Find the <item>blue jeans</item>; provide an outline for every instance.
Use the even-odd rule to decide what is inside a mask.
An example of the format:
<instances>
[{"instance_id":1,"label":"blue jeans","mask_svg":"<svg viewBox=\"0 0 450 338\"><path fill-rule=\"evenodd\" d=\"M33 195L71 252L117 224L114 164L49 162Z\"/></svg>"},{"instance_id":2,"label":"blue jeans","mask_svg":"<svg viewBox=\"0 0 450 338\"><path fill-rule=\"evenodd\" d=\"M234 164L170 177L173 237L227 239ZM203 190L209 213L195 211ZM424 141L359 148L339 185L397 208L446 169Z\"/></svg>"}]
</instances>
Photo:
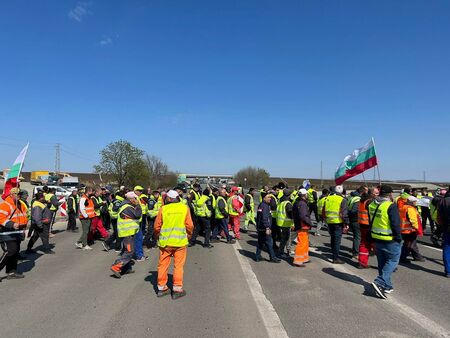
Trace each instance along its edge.
<instances>
[{"instance_id":1,"label":"blue jeans","mask_svg":"<svg viewBox=\"0 0 450 338\"><path fill-rule=\"evenodd\" d=\"M275 258L275 253L273 247L273 240L271 235L266 235L266 234L265 230L258 230L258 240L256 252L256 256L257 258L261 258L261 252L264 246L265 245L266 245L270 258L271 259Z\"/></svg>"},{"instance_id":2,"label":"blue jeans","mask_svg":"<svg viewBox=\"0 0 450 338\"><path fill-rule=\"evenodd\" d=\"M450 273L450 234L449 230L444 230L443 237L443 259L445 272L448 276Z\"/></svg>"},{"instance_id":3,"label":"blue jeans","mask_svg":"<svg viewBox=\"0 0 450 338\"><path fill-rule=\"evenodd\" d=\"M332 256L333 260L335 260L339 258L340 249L342 236L343 226L343 224L339 223L341 224L328 224L328 227L331 239L331 244Z\"/></svg>"},{"instance_id":4,"label":"blue jeans","mask_svg":"<svg viewBox=\"0 0 450 338\"><path fill-rule=\"evenodd\" d=\"M134 255L136 259L139 259L143 257L144 256L143 247L143 234L142 223L139 230L134 237Z\"/></svg>"},{"instance_id":5,"label":"blue jeans","mask_svg":"<svg viewBox=\"0 0 450 338\"><path fill-rule=\"evenodd\" d=\"M221 231L222 229L225 234L227 241L231 241L231 237L228 230L228 219L226 218L222 218L224 219L215 219L216 225L213 230L212 234L212 238L215 239L217 239L217 237L220 231Z\"/></svg>"},{"instance_id":6,"label":"blue jeans","mask_svg":"<svg viewBox=\"0 0 450 338\"><path fill-rule=\"evenodd\" d=\"M401 251L401 243L393 241L384 243L385 242L375 241L376 249L376 254L378 262L378 271L379 275L375 278L375 283L379 285L385 289L389 289L393 288L391 280L391 276L397 266L399 262Z\"/></svg>"}]
</instances>

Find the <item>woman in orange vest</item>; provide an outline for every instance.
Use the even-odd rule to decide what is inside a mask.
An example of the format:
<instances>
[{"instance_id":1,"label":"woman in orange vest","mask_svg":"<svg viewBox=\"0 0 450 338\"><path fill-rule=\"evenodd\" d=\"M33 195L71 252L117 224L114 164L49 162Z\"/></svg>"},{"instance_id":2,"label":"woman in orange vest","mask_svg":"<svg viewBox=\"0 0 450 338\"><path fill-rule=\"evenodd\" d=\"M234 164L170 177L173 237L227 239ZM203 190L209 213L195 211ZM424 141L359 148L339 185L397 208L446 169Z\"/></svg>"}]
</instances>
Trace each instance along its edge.
<instances>
[{"instance_id":1,"label":"woman in orange vest","mask_svg":"<svg viewBox=\"0 0 450 338\"><path fill-rule=\"evenodd\" d=\"M417 243L417 237L418 235L422 236L423 233L421 221L421 218L416 207L418 199L413 196L409 196L405 205L400 209L401 229L403 244L401 252L400 262L405 263L409 263L407 257L411 254L414 260L422 262L426 260L423 257L420 253Z\"/></svg>"},{"instance_id":2,"label":"woman in orange vest","mask_svg":"<svg viewBox=\"0 0 450 338\"><path fill-rule=\"evenodd\" d=\"M19 188L12 188L9 194L1 204L0 202L0 243L4 252L0 258L0 271L6 266L7 279L15 279L24 278L23 274L16 272L19 255L19 245L28 221L26 209L19 199Z\"/></svg>"}]
</instances>

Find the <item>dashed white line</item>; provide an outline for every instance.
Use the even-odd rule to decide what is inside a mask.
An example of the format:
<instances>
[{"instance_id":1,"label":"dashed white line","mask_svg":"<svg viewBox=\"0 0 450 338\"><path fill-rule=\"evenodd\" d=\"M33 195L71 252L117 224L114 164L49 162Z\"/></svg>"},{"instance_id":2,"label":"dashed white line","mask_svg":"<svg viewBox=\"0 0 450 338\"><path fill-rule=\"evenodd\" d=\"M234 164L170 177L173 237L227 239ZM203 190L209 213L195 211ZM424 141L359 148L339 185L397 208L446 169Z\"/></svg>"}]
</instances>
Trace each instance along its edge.
<instances>
[{"instance_id":1,"label":"dashed white line","mask_svg":"<svg viewBox=\"0 0 450 338\"><path fill-rule=\"evenodd\" d=\"M242 271L257 306L259 312L263 321L269 337L278 338L287 338L289 337L280 319L271 302L266 297L258 280L249 263L247 258L240 254L239 250L243 250L238 241L235 245L235 253L240 264Z\"/></svg>"}]
</instances>

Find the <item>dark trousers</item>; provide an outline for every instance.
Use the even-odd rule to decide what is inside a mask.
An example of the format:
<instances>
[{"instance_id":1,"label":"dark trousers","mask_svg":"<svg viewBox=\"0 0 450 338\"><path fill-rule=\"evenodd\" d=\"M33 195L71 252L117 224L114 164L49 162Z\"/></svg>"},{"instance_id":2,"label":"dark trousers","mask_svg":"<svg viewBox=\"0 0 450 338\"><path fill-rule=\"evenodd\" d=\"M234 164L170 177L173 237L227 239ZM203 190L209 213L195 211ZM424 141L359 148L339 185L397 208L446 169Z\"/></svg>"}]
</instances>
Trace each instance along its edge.
<instances>
[{"instance_id":1,"label":"dark trousers","mask_svg":"<svg viewBox=\"0 0 450 338\"><path fill-rule=\"evenodd\" d=\"M271 235L267 235L265 230L258 230L258 240L256 252L256 257L259 258L261 257L261 252L264 248L264 244L265 245L269 254L271 260L275 257L275 253L273 249L273 240Z\"/></svg>"},{"instance_id":2,"label":"dark trousers","mask_svg":"<svg viewBox=\"0 0 450 338\"><path fill-rule=\"evenodd\" d=\"M112 267L115 271L120 271L124 272L126 270L131 267L131 265L132 259L134 255L134 243L135 241L134 236L127 236L129 237L125 237L122 239L123 247L123 251L119 258L117 258Z\"/></svg>"},{"instance_id":3,"label":"dark trousers","mask_svg":"<svg viewBox=\"0 0 450 338\"><path fill-rule=\"evenodd\" d=\"M105 212L101 214L102 222L105 229L109 230L111 226L111 218L108 212ZM145 215L142 216L145 217Z\"/></svg>"},{"instance_id":4,"label":"dark trousers","mask_svg":"<svg viewBox=\"0 0 450 338\"><path fill-rule=\"evenodd\" d=\"M208 245L210 244L211 232L211 223L209 218L207 217L199 217L200 222L202 227L204 230L205 234L204 241L204 245Z\"/></svg>"},{"instance_id":5,"label":"dark trousers","mask_svg":"<svg viewBox=\"0 0 450 338\"><path fill-rule=\"evenodd\" d=\"M81 219L82 231L82 233L79 240L78 239L78 243L80 243L84 246L88 245L87 244L87 241L88 235L90 231L91 221L91 219Z\"/></svg>"},{"instance_id":6,"label":"dark trousers","mask_svg":"<svg viewBox=\"0 0 450 338\"><path fill-rule=\"evenodd\" d=\"M19 250L20 240L12 240L6 241L0 243L3 253L0 259L0 272L6 265L6 273L16 272L17 268L18 261L19 255Z\"/></svg>"},{"instance_id":7,"label":"dark trousers","mask_svg":"<svg viewBox=\"0 0 450 338\"><path fill-rule=\"evenodd\" d=\"M105 242L109 247L113 247L116 250L120 250L121 246L121 242L122 242L121 238L118 237L117 224L117 219L115 219L111 218L111 226L113 229L113 233L107 238Z\"/></svg>"},{"instance_id":8,"label":"dark trousers","mask_svg":"<svg viewBox=\"0 0 450 338\"><path fill-rule=\"evenodd\" d=\"M310 203L309 206L310 215L312 216L313 212L314 214L314 215L316 222L319 222L318 211L317 203Z\"/></svg>"},{"instance_id":9,"label":"dark trousers","mask_svg":"<svg viewBox=\"0 0 450 338\"><path fill-rule=\"evenodd\" d=\"M290 239L290 235L291 231L290 227L279 227L280 237L280 243L279 250L279 254L281 254L285 253L285 250L286 246ZM287 254L289 255L289 251Z\"/></svg>"},{"instance_id":10,"label":"dark trousers","mask_svg":"<svg viewBox=\"0 0 450 338\"><path fill-rule=\"evenodd\" d=\"M406 260L410 253L415 260L419 260L423 258L419 251L419 249L417 243L417 233L411 233L409 234L402 234L403 244L402 248L401 249L401 255L400 259L402 260Z\"/></svg>"},{"instance_id":11,"label":"dark trousers","mask_svg":"<svg viewBox=\"0 0 450 338\"><path fill-rule=\"evenodd\" d=\"M153 235L154 233L154 224L156 217L154 218L150 217L149 219L148 217L148 224L147 229L145 233L144 240L144 245L148 248L152 248L156 246L156 242Z\"/></svg>"},{"instance_id":12,"label":"dark trousers","mask_svg":"<svg viewBox=\"0 0 450 338\"><path fill-rule=\"evenodd\" d=\"M335 260L339 258L342 235L343 226L342 222L338 224L328 224L328 227L331 239L331 244L332 256L333 260Z\"/></svg>"},{"instance_id":13,"label":"dark trousers","mask_svg":"<svg viewBox=\"0 0 450 338\"><path fill-rule=\"evenodd\" d=\"M352 221L350 222L350 226L353 236L353 240L352 255L354 256L358 255L359 251L360 244L361 240L361 235L360 226L357 220L356 221Z\"/></svg>"},{"instance_id":14,"label":"dark trousers","mask_svg":"<svg viewBox=\"0 0 450 338\"><path fill-rule=\"evenodd\" d=\"M42 228L34 227L33 233L28 243L27 248L28 250L32 249L34 245L38 238L40 238L42 242L43 246L43 251L45 251L50 250L49 239L50 224L43 224Z\"/></svg>"},{"instance_id":15,"label":"dark trousers","mask_svg":"<svg viewBox=\"0 0 450 338\"><path fill-rule=\"evenodd\" d=\"M421 210L421 214L423 231L425 231L426 227L427 220L429 220L429 221L431 232L433 232L435 227L433 219L431 217L430 209L425 207L422 207Z\"/></svg>"},{"instance_id":16,"label":"dark trousers","mask_svg":"<svg viewBox=\"0 0 450 338\"><path fill-rule=\"evenodd\" d=\"M69 212L68 215L68 219L67 230L75 230L76 226L76 220L77 216L75 212Z\"/></svg>"},{"instance_id":17,"label":"dark trousers","mask_svg":"<svg viewBox=\"0 0 450 338\"><path fill-rule=\"evenodd\" d=\"M202 225L202 224L200 221L200 217L197 216L193 214L191 215L194 226L194 228L192 236L190 242L194 244L195 244L197 238L200 232Z\"/></svg>"},{"instance_id":18,"label":"dark trousers","mask_svg":"<svg viewBox=\"0 0 450 338\"><path fill-rule=\"evenodd\" d=\"M221 230L222 231L223 231L226 237L226 240L229 241L231 240L231 237L229 233L228 226L228 220L227 218L223 218L221 219L217 219L215 220L216 226L214 229L212 236L215 239L217 239L217 237Z\"/></svg>"}]
</instances>

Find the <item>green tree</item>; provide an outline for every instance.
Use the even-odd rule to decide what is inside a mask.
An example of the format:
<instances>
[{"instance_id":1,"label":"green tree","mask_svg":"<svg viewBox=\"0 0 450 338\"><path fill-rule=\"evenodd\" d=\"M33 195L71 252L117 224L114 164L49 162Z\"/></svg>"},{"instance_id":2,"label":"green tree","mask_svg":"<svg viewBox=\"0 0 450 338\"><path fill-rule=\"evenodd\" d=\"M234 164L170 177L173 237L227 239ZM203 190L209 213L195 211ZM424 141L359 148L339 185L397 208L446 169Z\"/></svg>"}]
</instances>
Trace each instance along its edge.
<instances>
[{"instance_id":1,"label":"green tree","mask_svg":"<svg viewBox=\"0 0 450 338\"><path fill-rule=\"evenodd\" d=\"M113 178L118 185L124 185L131 186L142 179L142 176L145 166L143 159L144 151L134 146L130 142L123 140L119 140L109 144L102 150L100 152L101 159L99 164L94 166L94 170L98 173L107 175Z\"/></svg>"},{"instance_id":2,"label":"green tree","mask_svg":"<svg viewBox=\"0 0 450 338\"><path fill-rule=\"evenodd\" d=\"M240 170L235 174L234 178L236 183L240 184L244 187L259 187L268 184L270 179L270 175L265 169L249 166Z\"/></svg>"}]
</instances>

